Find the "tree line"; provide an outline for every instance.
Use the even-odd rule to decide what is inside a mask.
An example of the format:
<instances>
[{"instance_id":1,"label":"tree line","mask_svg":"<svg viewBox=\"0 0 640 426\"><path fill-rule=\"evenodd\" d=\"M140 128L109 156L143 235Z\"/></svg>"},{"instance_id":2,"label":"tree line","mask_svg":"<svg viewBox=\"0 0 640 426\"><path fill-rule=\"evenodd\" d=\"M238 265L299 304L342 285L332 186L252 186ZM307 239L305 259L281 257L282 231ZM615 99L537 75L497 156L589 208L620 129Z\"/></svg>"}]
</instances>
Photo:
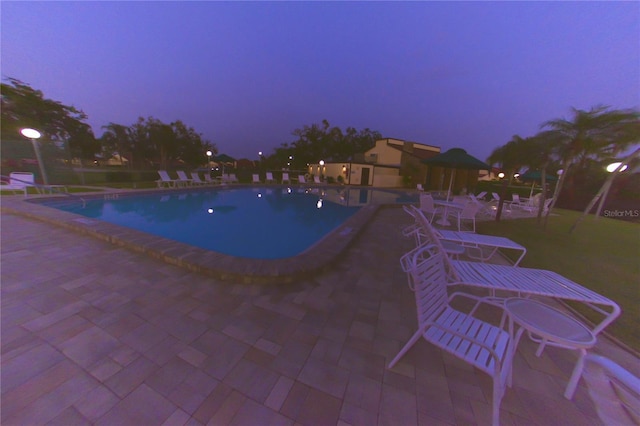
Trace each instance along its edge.
<instances>
[{"instance_id":1,"label":"tree line","mask_svg":"<svg viewBox=\"0 0 640 426\"><path fill-rule=\"evenodd\" d=\"M607 106L597 105L588 110L571 109L571 117L554 119L542 123L540 132L533 136L525 137L514 135L510 141L492 151L486 162L502 168L506 176L505 186L515 173L525 168L541 171L542 186L545 187L546 174L561 171L555 193L559 195L565 186L568 188L567 195L571 199L576 178L592 173L594 166L602 170L602 164L612 162L625 152L637 146L640 141L640 113L632 109L613 109ZM639 150L623 158L628 162L637 159ZM545 219L558 200L556 195L548 210ZM545 194L543 190L543 197L538 214L540 220ZM606 194L599 191L600 199L603 203ZM501 202L497 217L498 221L502 205Z\"/></svg>"},{"instance_id":2,"label":"tree line","mask_svg":"<svg viewBox=\"0 0 640 426\"><path fill-rule=\"evenodd\" d=\"M44 141L53 142L47 146L47 151L62 158L70 157L92 162L97 154L109 158L114 155L127 158L129 168L145 168L155 166L165 168L178 161L188 165L202 164L205 152L209 150L216 154L217 150L216 146L203 138L196 130L179 120L169 123L165 123L153 117L140 118L130 126L114 123L110 123L102 127L104 133L100 138L96 138L90 126L86 123L87 115L74 107L46 98L43 93L14 78L8 78L6 83L1 83L1 135L3 142L19 138L19 130L26 127L34 128L42 133Z\"/></svg>"}]
</instances>

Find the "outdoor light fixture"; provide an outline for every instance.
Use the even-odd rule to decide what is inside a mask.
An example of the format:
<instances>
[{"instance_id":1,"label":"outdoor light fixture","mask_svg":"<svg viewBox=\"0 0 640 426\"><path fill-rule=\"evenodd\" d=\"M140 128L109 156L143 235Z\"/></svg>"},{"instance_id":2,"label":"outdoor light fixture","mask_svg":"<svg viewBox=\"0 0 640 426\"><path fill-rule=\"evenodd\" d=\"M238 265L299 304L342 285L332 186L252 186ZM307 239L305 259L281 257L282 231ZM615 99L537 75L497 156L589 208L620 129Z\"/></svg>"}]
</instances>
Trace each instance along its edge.
<instances>
[{"instance_id":1,"label":"outdoor light fixture","mask_svg":"<svg viewBox=\"0 0 640 426\"><path fill-rule=\"evenodd\" d=\"M320 160L319 163L320 166L324 166L325 164L324 160Z\"/></svg>"},{"instance_id":2,"label":"outdoor light fixture","mask_svg":"<svg viewBox=\"0 0 640 426\"><path fill-rule=\"evenodd\" d=\"M622 163L620 162L616 162L609 164L606 168L607 172L611 173L618 169ZM625 171L628 167L627 165L623 165L618 171L620 172Z\"/></svg>"},{"instance_id":3,"label":"outdoor light fixture","mask_svg":"<svg viewBox=\"0 0 640 426\"><path fill-rule=\"evenodd\" d=\"M520 176L520 174L519 173L515 173L514 176L514 178L518 179Z\"/></svg>"},{"instance_id":4,"label":"outdoor light fixture","mask_svg":"<svg viewBox=\"0 0 640 426\"><path fill-rule=\"evenodd\" d=\"M214 213L214 209L212 208L210 208L206 211L210 214L213 214Z\"/></svg>"},{"instance_id":5,"label":"outdoor light fixture","mask_svg":"<svg viewBox=\"0 0 640 426\"><path fill-rule=\"evenodd\" d=\"M31 140L35 152L43 182L46 185L48 185L48 181L46 173L40 152L39 147L37 140L42 136L39 131L31 128L24 128L19 131L23 136Z\"/></svg>"},{"instance_id":6,"label":"outdoor light fixture","mask_svg":"<svg viewBox=\"0 0 640 426\"><path fill-rule=\"evenodd\" d=\"M259 151L258 154L261 158L263 156L263 152L261 151Z\"/></svg>"},{"instance_id":7,"label":"outdoor light fixture","mask_svg":"<svg viewBox=\"0 0 640 426\"><path fill-rule=\"evenodd\" d=\"M503 172L500 172L498 175L499 178L502 179L506 176L505 175Z\"/></svg>"}]
</instances>

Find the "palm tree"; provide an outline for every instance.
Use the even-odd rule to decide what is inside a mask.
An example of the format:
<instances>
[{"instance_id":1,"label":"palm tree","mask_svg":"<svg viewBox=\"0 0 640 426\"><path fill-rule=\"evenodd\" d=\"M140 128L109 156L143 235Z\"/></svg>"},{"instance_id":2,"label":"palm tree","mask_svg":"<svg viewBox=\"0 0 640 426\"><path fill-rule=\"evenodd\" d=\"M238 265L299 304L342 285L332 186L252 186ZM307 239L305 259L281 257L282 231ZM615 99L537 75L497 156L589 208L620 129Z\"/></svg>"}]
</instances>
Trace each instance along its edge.
<instances>
[{"instance_id":1,"label":"palm tree","mask_svg":"<svg viewBox=\"0 0 640 426\"><path fill-rule=\"evenodd\" d=\"M551 120L542 124L543 128L548 128L555 133L559 144L559 154L563 163L562 168L563 172L558 183L558 194L560 193L567 177L571 175L570 169L573 164L584 166L586 159L619 153L638 141L639 125L639 112L632 110L611 110L605 106L596 106L587 111L572 108L573 117L569 120L563 118ZM557 196L550 205L549 212L556 205Z\"/></svg>"},{"instance_id":2,"label":"palm tree","mask_svg":"<svg viewBox=\"0 0 640 426\"><path fill-rule=\"evenodd\" d=\"M506 194L508 184L512 177L515 171L520 169L526 162L525 139L515 134L511 140L506 144L493 150L486 162L491 165L499 165L508 178L503 180L502 188L496 214L496 221L500 220Z\"/></svg>"},{"instance_id":3,"label":"palm tree","mask_svg":"<svg viewBox=\"0 0 640 426\"><path fill-rule=\"evenodd\" d=\"M122 153L124 152L129 153L132 145L130 129L126 126L110 122L108 125L102 126L104 132L101 138L105 148L114 149L114 147L118 154L121 165L122 163ZM132 161L128 161L129 168L131 168Z\"/></svg>"}]
</instances>

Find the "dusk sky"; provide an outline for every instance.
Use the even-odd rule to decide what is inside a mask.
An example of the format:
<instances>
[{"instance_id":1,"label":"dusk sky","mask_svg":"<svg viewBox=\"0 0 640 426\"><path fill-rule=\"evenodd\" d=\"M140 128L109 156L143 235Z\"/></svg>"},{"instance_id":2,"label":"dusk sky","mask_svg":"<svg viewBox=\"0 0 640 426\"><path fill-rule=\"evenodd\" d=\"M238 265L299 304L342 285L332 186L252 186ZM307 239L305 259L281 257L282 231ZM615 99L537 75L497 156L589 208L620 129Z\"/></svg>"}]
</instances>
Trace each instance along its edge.
<instances>
[{"instance_id":1,"label":"dusk sky","mask_svg":"<svg viewBox=\"0 0 640 426\"><path fill-rule=\"evenodd\" d=\"M269 154L282 143L295 141L292 130L327 119L332 126L376 129L384 136L449 148L460 147L484 161L493 149L508 142L513 135L533 136L545 120L570 116L570 108L587 109L602 103L619 109L640 107L640 2L258 2L1 2L1 78L14 77L43 92L46 97L84 110L97 138L109 122L131 126L139 116L153 116L167 123L180 119L217 145L220 153L255 159L259 150Z\"/></svg>"}]
</instances>

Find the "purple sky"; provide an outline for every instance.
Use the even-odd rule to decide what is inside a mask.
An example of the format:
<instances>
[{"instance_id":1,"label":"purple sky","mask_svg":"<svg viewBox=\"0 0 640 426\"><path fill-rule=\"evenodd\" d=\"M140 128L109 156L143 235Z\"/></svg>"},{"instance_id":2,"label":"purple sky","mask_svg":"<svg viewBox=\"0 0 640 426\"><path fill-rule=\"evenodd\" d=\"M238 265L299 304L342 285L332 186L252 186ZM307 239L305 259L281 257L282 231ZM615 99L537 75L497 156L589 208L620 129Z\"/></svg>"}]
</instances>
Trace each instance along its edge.
<instances>
[{"instance_id":1,"label":"purple sky","mask_svg":"<svg viewBox=\"0 0 640 426\"><path fill-rule=\"evenodd\" d=\"M570 115L570 106L585 110L602 103L619 109L640 107L640 2L389 2L273 3L187 2L1 2L2 78L15 77L44 92L45 96L85 111L97 137L108 122L130 125L140 116L153 116L167 123L179 118L231 156L256 158L259 150L269 153L282 143L294 141L292 130L327 119L332 126L379 130L385 136L449 148L461 147L482 160L516 133L524 137L538 133L541 122Z\"/></svg>"}]
</instances>

